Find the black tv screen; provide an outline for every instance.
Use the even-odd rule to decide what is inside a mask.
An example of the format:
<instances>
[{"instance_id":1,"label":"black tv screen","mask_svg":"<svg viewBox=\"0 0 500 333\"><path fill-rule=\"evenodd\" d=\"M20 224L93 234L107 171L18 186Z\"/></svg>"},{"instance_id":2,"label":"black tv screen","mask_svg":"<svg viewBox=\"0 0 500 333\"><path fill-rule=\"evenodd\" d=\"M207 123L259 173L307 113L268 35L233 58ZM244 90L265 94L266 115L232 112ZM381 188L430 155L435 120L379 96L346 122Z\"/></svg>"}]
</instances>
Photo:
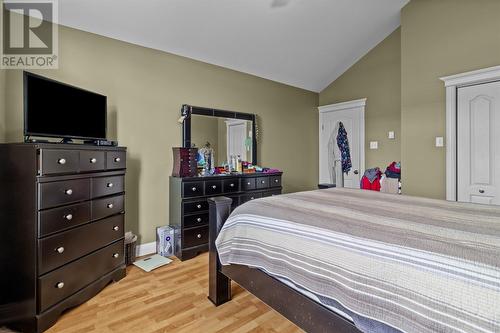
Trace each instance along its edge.
<instances>
[{"instance_id":1,"label":"black tv screen","mask_svg":"<svg viewBox=\"0 0 500 333\"><path fill-rule=\"evenodd\" d=\"M106 120L107 100L106 96L81 89L49 79L30 73L24 72L24 107L25 127L24 132L25 136L35 136L86 139L106 139Z\"/></svg>"}]
</instances>

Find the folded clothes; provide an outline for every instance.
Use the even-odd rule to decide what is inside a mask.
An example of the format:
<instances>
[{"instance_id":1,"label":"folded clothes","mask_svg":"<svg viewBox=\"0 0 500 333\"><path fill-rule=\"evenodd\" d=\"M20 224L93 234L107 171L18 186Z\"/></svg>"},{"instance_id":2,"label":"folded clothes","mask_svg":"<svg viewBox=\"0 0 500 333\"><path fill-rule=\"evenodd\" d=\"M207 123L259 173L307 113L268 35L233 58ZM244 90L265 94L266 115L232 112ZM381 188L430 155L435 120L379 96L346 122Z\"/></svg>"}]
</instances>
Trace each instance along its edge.
<instances>
[{"instance_id":1,"label":"folded clothes","mask_svg":"<svg viewBox=\"0 0 500 333\"><path fill-rule=\"evenodd\" d=\"M265 173L277 173L281 172L281 170L274 168L270 168L263 171Z\"/></svg>"},{"instance_id":2,"label":"folded clothes","mask_svg":"<svg viewBox=\"0 0 500 333\"><path fill-rule=\"evenodd\" d=\"M393 171L387 170L385 172L386 177L389 178L393 178L400 179L401 177L401 173L391 172Z\"/></svg>"},{"instance_id":3,"label":"folded clothes","mask_svg":"<svg viewBox=\"0 0 500 333\"><path fill-rule=\"evenodd\" d=\"M401 164L398 162L393 162L385 169L395 173L401 173Z\"/></svg>"}]
</instances>

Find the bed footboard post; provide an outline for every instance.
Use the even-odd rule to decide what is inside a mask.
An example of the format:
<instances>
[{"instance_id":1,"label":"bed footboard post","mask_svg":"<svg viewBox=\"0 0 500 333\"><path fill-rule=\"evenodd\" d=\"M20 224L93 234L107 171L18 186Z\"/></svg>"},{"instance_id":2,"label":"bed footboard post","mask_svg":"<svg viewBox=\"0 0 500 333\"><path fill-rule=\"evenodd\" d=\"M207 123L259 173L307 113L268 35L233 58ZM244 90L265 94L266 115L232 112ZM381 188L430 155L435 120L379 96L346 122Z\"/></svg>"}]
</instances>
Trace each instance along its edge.
<instances>
[{"instance_id":1,"label":"bed footboard post","mask_svg":"<svg viewBox=\"0 0 500 333\"><path fill-rule=\"evenodd\" d=\"M208 298L217 306L223 304L231 299L231 280L221 272L221 264L219 260L217 249L215 245L215 241L222 227L229 216L231 209L232 199L225 197L208 198L209 208L209 294Z\"/></svg>"}]
</instances>

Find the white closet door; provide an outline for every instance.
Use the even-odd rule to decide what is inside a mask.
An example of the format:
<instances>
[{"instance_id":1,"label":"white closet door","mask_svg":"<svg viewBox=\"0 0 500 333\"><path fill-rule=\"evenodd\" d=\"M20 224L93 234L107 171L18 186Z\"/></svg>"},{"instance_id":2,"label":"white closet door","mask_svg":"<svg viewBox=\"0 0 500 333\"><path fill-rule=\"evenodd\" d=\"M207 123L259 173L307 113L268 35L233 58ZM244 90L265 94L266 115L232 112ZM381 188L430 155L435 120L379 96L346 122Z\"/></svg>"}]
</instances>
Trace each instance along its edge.
<instances>
[{"instance_id":1,"label":"white closet door","mask_svg":"<svg viewBox=\"0 0 500 333\"><path fill-rule=\"evenodd\" d=\"M475 203L500 205L500 81L484 84L460 88L458 89L457 134L457 169L458 201Z\"/></svg>"},{"instance_id":2,"label":"white closet door","mask_svg":"<svg viewBox=\"0 0 500 333\"><path fill-rule=\"evenodd\" d=\"M333 135L335 146L337 133L335 131L339 122L342 122L347 132L351 156L352 168L348 174L344 174L344 187L351 188L359 188L361 176L364 171L364 158L360 155L364 154L364 146L361 144L363 140L362 135L364 121L362 108L353 108L345 110L339 110L328 112L324 112L320 113L320 175L319 183L337 183L335 178L339 176L334 173L332 169L333 167L331 151L329 147Z\"/></svg>"},{"instance_id":3,"label":"white closet door","mask_svg":"<svg viewBox=\"0 0 500 333\"><path fill-rule=\"evenodd\" d=\"M246 138L246 128L247 124L243 121L227 121L227 161L231 161L230 156L233 155L237 156L238 154L245 162L247 159L246 148L245 144Z\"/></svg>"}]
</instances>

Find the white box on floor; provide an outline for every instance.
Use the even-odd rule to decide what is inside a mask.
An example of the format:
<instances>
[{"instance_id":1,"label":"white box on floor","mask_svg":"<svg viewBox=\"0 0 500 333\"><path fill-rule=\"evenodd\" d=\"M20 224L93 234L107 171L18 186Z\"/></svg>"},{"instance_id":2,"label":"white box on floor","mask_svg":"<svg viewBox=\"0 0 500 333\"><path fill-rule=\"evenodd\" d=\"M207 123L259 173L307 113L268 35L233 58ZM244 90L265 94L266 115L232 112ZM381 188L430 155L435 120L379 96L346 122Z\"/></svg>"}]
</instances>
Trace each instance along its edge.
<instances>
[{"instance_id":1,"label":"white box on floor","mask_svg":"<svg viewBox=\"0 0 500 333\"><path fill-rule=\"evenodd\" d=\"M161 227L158 227L156 235L157 251L158 254L165 257L169 257L174 255L175 247L175 239L174 235L175 233L175 229L169 226L165 226Z\"/></svg>"}]
</instances>

